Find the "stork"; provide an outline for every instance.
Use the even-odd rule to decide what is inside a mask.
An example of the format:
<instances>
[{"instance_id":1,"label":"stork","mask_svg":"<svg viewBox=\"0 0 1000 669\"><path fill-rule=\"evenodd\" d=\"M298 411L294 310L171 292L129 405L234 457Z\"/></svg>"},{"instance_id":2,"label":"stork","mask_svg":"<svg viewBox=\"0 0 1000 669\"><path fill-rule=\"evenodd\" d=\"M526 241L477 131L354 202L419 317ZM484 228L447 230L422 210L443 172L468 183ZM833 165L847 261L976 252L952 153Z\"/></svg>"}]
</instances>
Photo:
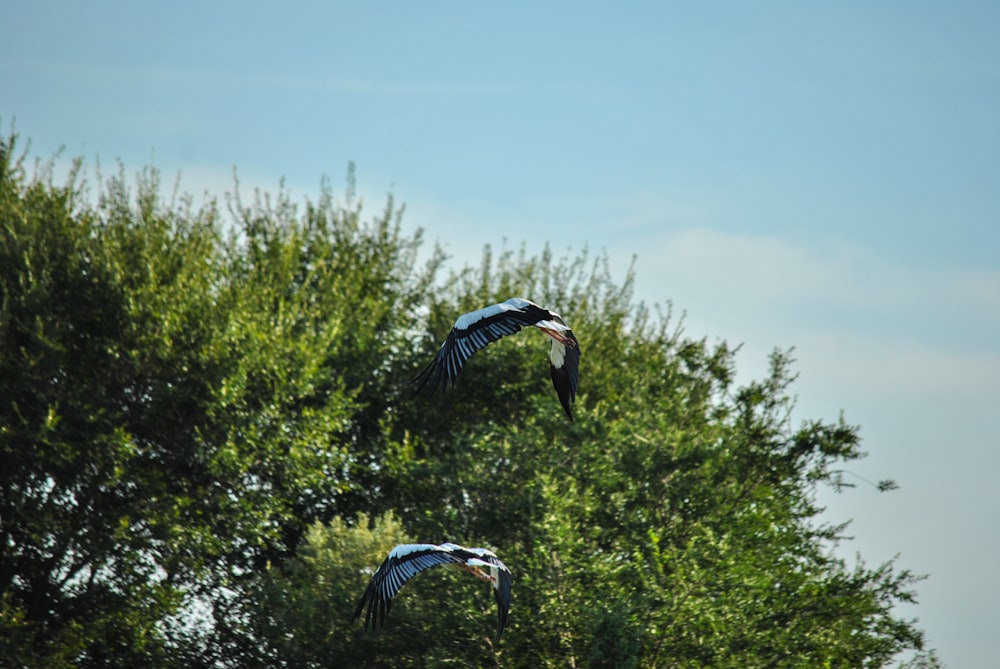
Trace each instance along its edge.
<instances>
[{"instance_id":1,"label":"stork","mask_svg":"<svg viewBox=\"0 0 1000 669\"><path fill-rule=\"evenodd\" d=\"M575 336L560 315L522 297L514 297L503 302L485 307L460 316L433 360L413 381L420 382L419 390L430 382L432 391L442 384L442 391L454 383L464 365L473 354L505 336L518 332L525 326L535 326L553 340L549 355L551 379L566 414L573 421L572 406L577 393L580 346Z\"/></svg>"},{"instance_id":2,"label":"stork","mask_svg":"<svg viewBox=\"0 0 1000 669\"><path fill-rule=\"evenodd\" d=\"M365 613L364 629L368 630L369 621L374 629L377 624L384 626L385 617L391 608L392 599L406 582L426 569L440 565L462 568L478 578L492 585L499 612L499 625L496 638L499 642L507 621L511 598L512 576L505 564L491 550L484 548L468 548L449 542L441 544L402 544L395 546L373 575L356 608L352 621L359 618L364 609Z\"/></svg>"}]
</instances>

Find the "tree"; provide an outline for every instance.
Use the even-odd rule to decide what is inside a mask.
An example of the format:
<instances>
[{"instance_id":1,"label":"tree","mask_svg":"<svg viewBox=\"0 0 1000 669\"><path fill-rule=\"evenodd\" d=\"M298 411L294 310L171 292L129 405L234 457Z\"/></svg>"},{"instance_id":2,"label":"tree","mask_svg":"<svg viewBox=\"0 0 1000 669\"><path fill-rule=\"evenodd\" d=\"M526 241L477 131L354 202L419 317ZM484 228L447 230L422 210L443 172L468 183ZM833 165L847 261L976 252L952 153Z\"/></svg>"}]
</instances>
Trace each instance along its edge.
<instances>
[{"instance_id":1,"label":"tree","mask_svg":"<svg viewBox=\"0 0 1000 669\"><path fill-rule=\"evenodd\" d=\"M405 651L406 624L392 630L364 655L373 664L389 656L392 666L428 666L453 661L482 666L724 666L888 666L900 652L923 648L922 634L912 622L894 617L893 604L912 600L916 576L889 563L870 569L861 562L851 566L831 555L844 527L820 525L813 495L817 485L840 485L839 466L861 456L858 429L843 422L790 424L792 360L788 353L774 352L770 376L741 388L734 385L734 350L687 339L666 313L656 317L630 301L631 278L617 287L600 257L591 263L585 255L557 261L547 251L535 259L504 250L496 263L488 251L482 267L453 276L446 282L446 299L430 307L424 360L429 359L457 313L516 294L528 294L561 308L585 347L580 416L568 425L541 370L545 343L530 333L504 340L473 357L460 378L459 389L440 399L419 398L398 407L406 438L385 453L381 486L372 508L393 509L416 539L494 546L515 574L510 630L491 658L487 632L455 620L456 610L479 619L489 615L489 600L466 602L462 611L440 587L398 606L421 612L422 633ZM331 554L325 565L299 583L314 583L316 574L358 570ZM348 629L328 647L358 653L362 643ZM917 656L916 662L936 662L932 654ZM300 586L288 582L285 593L298 593Z\"/></svg>"},{"instance_id":2,"label":"tree","mask_svg":"<svg viewBox=\"0 0 1000 669\"><path fill-rule=\"evenodd\" d=\"M141 172L134 195L127 186L124 170L108 181L95 206L88 203L77 165L65 186L54 186L46 170L29 180L13 136L0 144L0 287L2 291L0 381L0 452L2 456L0 579L4 656L29 666L150 665L196 654L210 664L217 654L196 649L225 647L231 617L240 617L237 594L264 564L290 556L311 521L331 518L335 509L360 507L374 456L364 450L379 442L379 422L388 394L376 381L393 363L410 308L427 280L414 266L419 237L403 237L392 201L369 225L360 222L360 208L335 206L329 191L300 218L284 194L243 207L237 198L231 207L236 225L226 230L214 200L196 211L188 200L164 204L155 171ZM183 624L192 610L209 610L210 625L192 629Z\"/></svg>"},{"instance_id":3,"label":"tree","mask_svg":"<svg viewBox=\"0 0 1000 669\"><path fill-rule=\"evenodd\" d=\"M938 666L915 622L898 618L893 605L912 600L916 576L894 564L849 564L831 554L844 529L819 523L814 491L821 485L841 486L840 467L861 456L859 430L845 421L791 423L793 361L789 352L774 352L767 378L737 386L733 348L688 337L669 314L634 302L631 271L618 283L601 256L487 250L481 263L440 278L442 254L435 248L420 265L421 234L405 235L395 202L364 222L350 171L345 202L337 203L325 181L319 201L296 207L284 192L195 207L189 197L164 201L155 170L141 171L133 192L122 168L91 203L78 164L65 186L56 186L44 168L29 178L12 136L0 144L0 343L0 663L28 666L321 666L334 660L368 666L735 667L884 667L904 652L917 651L912 666ZM411 379L432 357L458 313L521 294L559 309L580 337L583 353L576 422L567 423L544 370L545 342L534 331L507 338L472 357L454 390L441 397L414 395ZM365 633L350 617L367 579L394 543L411 540L493 546L514 573L514 598L505 638L494 647L495 606L489 589L469 578L434 569L404 587L383 631Z\"/></svg>"}]
</instances>

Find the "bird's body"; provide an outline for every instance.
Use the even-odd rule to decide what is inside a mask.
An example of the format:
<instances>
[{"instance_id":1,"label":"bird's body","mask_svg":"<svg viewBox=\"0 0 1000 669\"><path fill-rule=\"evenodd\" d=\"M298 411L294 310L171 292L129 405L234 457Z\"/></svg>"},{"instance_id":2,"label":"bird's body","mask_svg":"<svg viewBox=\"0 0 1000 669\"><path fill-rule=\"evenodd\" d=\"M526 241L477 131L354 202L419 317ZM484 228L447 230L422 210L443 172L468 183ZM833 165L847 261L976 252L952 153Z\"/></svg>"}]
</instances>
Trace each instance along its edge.
<instances>
[{"instance_id":1,"label":"bird's body","mask_svg":"<svg viewBox=\"0 0 1000 669\"><path fill-rule=\"evenodd\" d=\"M572 405L577 394L580 347L575 336L560 315L524 298L516 297L460 316L434 359L416 378L423 386L430 382L433 390L441 383L443 389L454 383L463 366L472 355L498 339L517 332L525 326L536 326L553 341L549 356L551 378L565 412L572 421Z\"/></svg>"},{"instance_id":2,"label":"bird's body","mask_svg":"<svg viewBox=\"0 0 1000 669\"><path fill-rule=\"evenodd\" d=\"M492 551L484 548L468 548L451 543L441 544L402 544L395 546L372 577L358 604L352 620L359 618L363 610L365 611L365 630L371 622L373 629L376 624L383 625L385 618L391 607L392 598L407 581L426 569L440 565L461 567L481 579L492 584L499 612L499 624L496 640L499 641L507 621L511 597L512 577L509 570Z\"/></svg>"}]
</instances>

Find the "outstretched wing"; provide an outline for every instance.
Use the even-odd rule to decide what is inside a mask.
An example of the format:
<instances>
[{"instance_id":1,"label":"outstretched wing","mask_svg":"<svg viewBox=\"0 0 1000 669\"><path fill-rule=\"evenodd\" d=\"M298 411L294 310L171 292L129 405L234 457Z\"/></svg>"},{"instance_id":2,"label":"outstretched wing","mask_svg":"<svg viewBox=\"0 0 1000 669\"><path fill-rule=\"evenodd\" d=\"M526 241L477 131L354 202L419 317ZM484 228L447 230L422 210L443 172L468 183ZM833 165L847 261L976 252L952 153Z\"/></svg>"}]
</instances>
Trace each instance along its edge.
<instances>
[{"instance_id":1,"label":"outstretched wing","mask_svg":"<svg viewBox=\"0 0 1000 669\"><path fill-rule=\"evenodd\" d=\"M449 548L431 544L402 544L396 546L375 572L357 606L352 620L359 618L363 609L365 612L365 630L369 624L384 626L385 617L391 607L391 600L406 582L421 572L434 566L451 563L465 563L464 559Z\"/></svg>"},{"instance_id":2,"label":"outstretched wing","mask_svg":"<svg viewBox=\"0 0 1000 669\"><path fill-rule=\"evenodd\" d=\"M507 622L509 612L513 579L510 571L504 563L490 550L483 548L468 548L456 547L455 553L464 557L464 561L467 566L483 569L489 574L498 609L498 630L494 642L499 642Z\"/></svg>"},{"instance_id":3,"label":"outstretched wing","mask_svg":"<svg viewBox=\"0 0 1000 669\"><path fill-rule=\"evenodd\" d=\"M572 345L567 345L553 339L550 357L550 370L552 381L565 412L571 421L573 420L572 405L576 397L579 379L580 347L575 335L567 329L563 334L572 341Z\"/></svg>"},{"instance_id":4,"label":"outstretched wing","mask_svg":"<svg viewBox=\"0 0 1000 669\"><path fill-rule=\"evenodd\" d=\"M518 332L525 326L533 325L552 316L549 311L524 298L512 298L504 302L492 305L460 316L433 360L413 381L420 382L418 390L430 383L433 392L441 383L443 390L453 384L465 364L475 353L503 337Z\"/></svg>"},{"instance_id":5,"label":"outstretched wing","mask_svg":"<svg viewBox=\"0 0 1000 669\"><path fill-rule=\"evenodd\" d=\"M511 573L504 567L497 573L497 581L494 586L494 593L498 608L499 622L498 631L494 642L499 642L505 627L507 623L511 599L512 585L513 579Z\"/></svg>"}]
</instances>

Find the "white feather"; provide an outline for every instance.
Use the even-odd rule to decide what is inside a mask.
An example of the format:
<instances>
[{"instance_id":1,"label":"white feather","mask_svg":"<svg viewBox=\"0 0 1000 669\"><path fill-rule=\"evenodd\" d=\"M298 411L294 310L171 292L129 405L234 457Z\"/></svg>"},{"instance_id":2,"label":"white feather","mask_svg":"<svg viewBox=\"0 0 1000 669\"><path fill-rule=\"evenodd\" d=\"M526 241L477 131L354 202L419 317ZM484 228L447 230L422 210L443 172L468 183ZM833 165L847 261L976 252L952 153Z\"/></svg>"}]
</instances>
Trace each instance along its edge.
<instances>
[{"instance_id":1,"label":"white feather","mask_svg":"<svg viewBox=\"0 0 1000 669\"><path fill-rule=\"evenodd\" d=\"M515 311L520 311L528 302L522 298L512 298L502 303L496 304L461 315L457 320L454 327L460 330L466 330L482 319L491 317L502 312Z\"/></svg>"},{"instance_id":2,"label":"white feather","mask_svg":"<svg viewBox=\"0 0 1000 669\"><path fill-rule=\"evenodd\" d=\"M565 360L566 346L555 340L553 340L552 346L550 352L550 360L553 366L557 368L562 368Z\"/></svg>"},{"instance_id":3,"label":"white feather","mask_svg":"<svg viewBox=\"0 0 1000 669\"><path fill-rule=\"evenodd\" d=\"M400 559L414 552L423 551L438 550L443 547L448 546L446 543L439 546L435 544L401 544L394 547L389 554L389 558L395 558Z\"/></svg>"}]
</instances>

